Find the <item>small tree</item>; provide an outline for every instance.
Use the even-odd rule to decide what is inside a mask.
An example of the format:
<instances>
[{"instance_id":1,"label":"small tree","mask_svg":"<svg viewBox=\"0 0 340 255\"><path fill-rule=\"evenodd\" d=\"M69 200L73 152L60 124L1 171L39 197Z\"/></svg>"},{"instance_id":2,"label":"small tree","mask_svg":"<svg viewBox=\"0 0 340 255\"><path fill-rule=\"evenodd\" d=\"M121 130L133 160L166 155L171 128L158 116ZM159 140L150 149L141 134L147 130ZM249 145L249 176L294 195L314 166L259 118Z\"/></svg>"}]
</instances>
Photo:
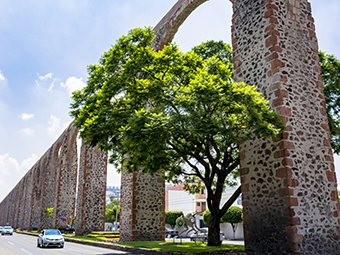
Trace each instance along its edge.
<instances>
[{"instance_id":1,"label":"small tree","mask_svg":"<svg viewBox=\"0 0 340 255\"><path fill-rule=\"evenodd\" d=\"M177 218L182 216L183 218L184 214L182 211L166 211L165 214L165 223L170 225L172 229L173 228L175 227Z\"/></svg>"},{"instance_id":2,"label":"small tree","mask_svg":"<svg viewBox=\"0 0 340 255\"><path fill-rule=\"evenodd\" d=\"M243 215L242 208L241 208L237 206L231 206L227 211L222 218L222 222L227 222L231 224L233 229L233 239L235 239L235 233L237 228L237 224L243 221Z\"/></svg>"}]
</instances>

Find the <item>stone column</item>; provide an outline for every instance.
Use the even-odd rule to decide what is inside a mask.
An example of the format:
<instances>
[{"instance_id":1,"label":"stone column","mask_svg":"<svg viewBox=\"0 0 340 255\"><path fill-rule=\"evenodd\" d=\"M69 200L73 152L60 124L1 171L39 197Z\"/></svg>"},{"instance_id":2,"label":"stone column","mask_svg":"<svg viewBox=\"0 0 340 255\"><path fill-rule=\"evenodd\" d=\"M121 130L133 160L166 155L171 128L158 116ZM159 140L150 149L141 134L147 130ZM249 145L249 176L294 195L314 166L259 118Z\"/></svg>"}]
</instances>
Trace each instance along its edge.
<instances>
[{"instance_id":1,"label":"stone column","mask_svg":"<svg viewBox=\"0 0 340 255\"><path fill-rule=\"evenodd\" d=\"M142 174L141 172L130 174L125 172L122 174L121 189L120 235L120 241L136 241L159 240L164 240L165 236L165 207L164 203L165 199L165 186L164 181L159 173L152 176L148 174Z\"/></svg>"},{"instance_id":2,"label":"stone column","mask_svg":"<svg viewBox=\"0 0 340 255\"><path fill-rule=\"evenodd\" d=\"M78 181L77 207L76 218L76 235L80 236L88 234L94 231L104 231L105 223L106 182L107 178L107 153L100 151L96 147L92 148L83 144L81 148L80 165Z\"/></svg>"},{"instance_id":3,"label":"stone column","mask_svg":"<svg viewBox=\"0 0 340 255\"><path fill-rule=\"evenodd\" d=\"M247 249L259 254L339 254L339 202L337 196L337 188L326 108L318 56L318 47L310 3L306 0L259 0L255 1L243 0L232 0L234 12L232 30L232 39L234 55L235 81L252 85L256 85L273 109L282 114L282 119L288 128L274 141L255 139L240 146L241 175L244 215L245 243Z\"/></svg>"},{"instance_id":4,"label":"stone column","mask_svg":"<svg viewBox=\"0 0 340 255\"><path fill-rule=\"evenodd\" d=\"M58 151L57 168L55 177L57 181L53 186L55 194L54 203L55 203L54 210L54 223L55 228L61 228L64 223L58 216L65 217L68 219L71 217L73 218L75 213L76 189L77 177L78 165L77 142L76 140L78 132L78 129L71 123L69 126L59 138L59 142L62 141L62 143Z\"/></svg>"}]
</instances>

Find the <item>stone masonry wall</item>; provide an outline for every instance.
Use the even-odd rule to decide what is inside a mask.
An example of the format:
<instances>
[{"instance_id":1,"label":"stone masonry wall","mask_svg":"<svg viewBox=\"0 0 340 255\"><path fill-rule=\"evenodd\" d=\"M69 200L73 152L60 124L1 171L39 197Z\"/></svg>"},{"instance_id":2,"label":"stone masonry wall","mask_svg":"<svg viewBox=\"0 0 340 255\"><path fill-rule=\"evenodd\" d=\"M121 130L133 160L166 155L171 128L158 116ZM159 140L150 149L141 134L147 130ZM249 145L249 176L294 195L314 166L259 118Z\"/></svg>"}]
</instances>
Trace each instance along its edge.
<instances>
[{"instance_id":1,"label":"stone masonry wall","mask_svg":"<svg viewBox=\"0 0 340 255\"><path fill-rule=\"evenodd\" d=\"M63 222L58 218L59 215L67 218L71 217L73 218L75 214L76 187L77 181L77 170L78 166L77 159L78 161L77 148L77 142L76 140L78 132L78 129L71 124L68 130L67 130L60 149L58 161L59 161L56 179L58 185L55 185L56 190L55 195L54 219L55 227L58 228L62 227Z\"/></svg>"},{"instance_id":2,"label":"stone masonry wall","mask_svg":"<svg viewBox=\"0 0 340 255\"><path fill-rule=\"evenodd\" d=\"M79 179L77 201L76 235L80 236L88 234L94 231L104 231L105 219L105 204L107 172L107 153L101 151L96 148L89 148L89 146L83 144L81 148L81 153L79 175Z\"/></svg>"},{"instance_id":3,"label":"stone masonry wall","mask_svg":"<svg viewBox=\"0 0 340 255\"><path fill-rule=\"evenodd\" d=\"M257 254L339 254L339 206L330 137L318 56L318 47L313 19L311 15L311 6L307 0L260 0L256 1L244 0L234 0L233 5L234 13L232 31L232 38L234 54L235 80L256 86L266 99L270 101L271 107L283 115L283 119L287 127L275 142L255 139L240 146L241 171L246 249L253 251Z\"/></svg>"},{"instance_id":4,"label":"stone masonry wall","mask_svg":"<svg viewBox=\"0 0 340 255\"><path fill-rule=\"evenodd\" d=\"M156 240L164 240L165 236L165 185L164 181L161 177L161 174L156 174L153 176L141 172L129 174L125 172L122 174L121 189L121 201L120 224L120 241L133 241Z\"/></svg>"}]
</instances>

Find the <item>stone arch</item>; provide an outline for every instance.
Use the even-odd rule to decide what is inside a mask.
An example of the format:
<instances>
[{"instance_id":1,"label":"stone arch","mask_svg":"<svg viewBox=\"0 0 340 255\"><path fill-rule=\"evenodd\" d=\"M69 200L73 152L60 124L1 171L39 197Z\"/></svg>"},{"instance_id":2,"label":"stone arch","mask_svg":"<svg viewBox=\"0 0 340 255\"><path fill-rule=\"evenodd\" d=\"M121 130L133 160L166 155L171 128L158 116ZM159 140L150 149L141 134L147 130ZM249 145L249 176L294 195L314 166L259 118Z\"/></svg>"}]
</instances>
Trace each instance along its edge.
<instances>
[{"instance_id":1,"label":"stone arch","mask_svg":"<svg viewBox=\"0 0 340 255\"><path fill-rule=\"evenodd\" d=\"M179 28L189 16L192 12L205 2L209 0L179 0L172 8L154 28L156 36L155 40L153 42L152 47L157 51L162 49L166 45L170 43L173 39Z\"/></svg>"}]
</instances>

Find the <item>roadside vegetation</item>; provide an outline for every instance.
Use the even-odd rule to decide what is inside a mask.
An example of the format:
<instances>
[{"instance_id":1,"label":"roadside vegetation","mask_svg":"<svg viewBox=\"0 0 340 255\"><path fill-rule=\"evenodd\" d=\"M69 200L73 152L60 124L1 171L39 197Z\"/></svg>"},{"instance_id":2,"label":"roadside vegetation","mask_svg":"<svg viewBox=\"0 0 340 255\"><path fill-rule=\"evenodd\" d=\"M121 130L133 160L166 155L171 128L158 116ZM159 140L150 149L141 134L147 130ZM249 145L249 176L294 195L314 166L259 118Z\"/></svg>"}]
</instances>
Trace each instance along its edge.
<instances>
[{"instance_id":1,"label":"roadside vegetation","mask_svg":"<svg viewBox=\"0 0 340 255\"><path fill-rule=\"evenodd\" d=\"M184 241L180 244L181 243L173 243L173 241L142 241L140 242L132 242L116 243L116 244L129 246L145 248L149 249L167 251L186 253L192 253L211 252L225 250L244 250L244 245L235 245L223 244L220 246L208 246L207 243L203 243L197 242L197 243L189 241Z\"/></svg>"}]
</instances>

